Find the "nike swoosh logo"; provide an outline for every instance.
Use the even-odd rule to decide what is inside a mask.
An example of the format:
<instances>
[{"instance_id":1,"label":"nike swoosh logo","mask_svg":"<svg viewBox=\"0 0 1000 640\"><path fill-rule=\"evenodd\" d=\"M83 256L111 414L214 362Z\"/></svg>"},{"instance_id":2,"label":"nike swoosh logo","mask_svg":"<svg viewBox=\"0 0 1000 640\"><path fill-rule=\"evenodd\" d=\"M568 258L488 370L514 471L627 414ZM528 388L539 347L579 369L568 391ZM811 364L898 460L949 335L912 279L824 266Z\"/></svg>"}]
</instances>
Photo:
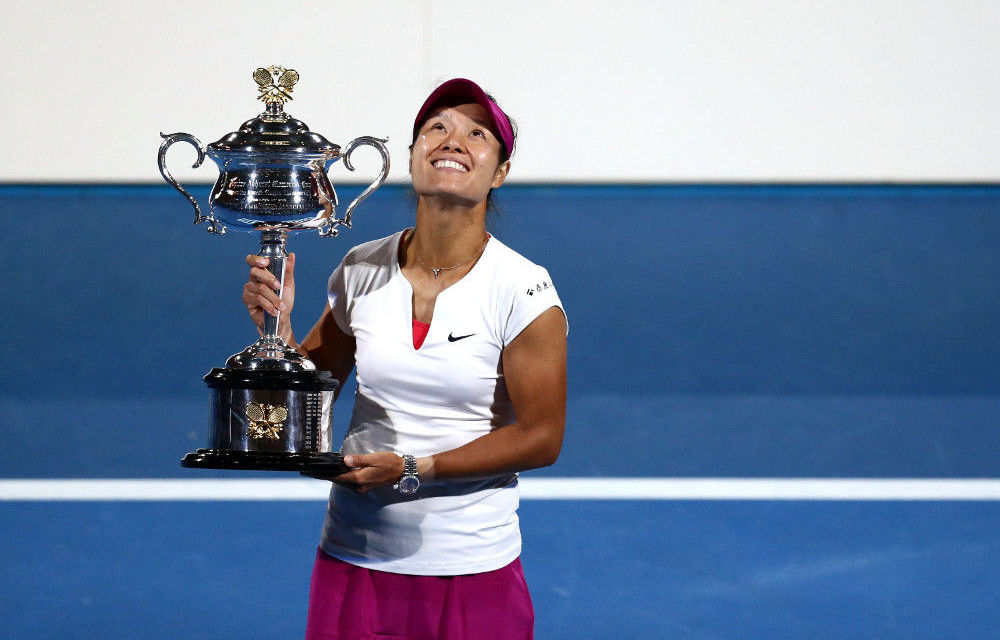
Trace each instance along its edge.
<instances>
[{"instance_id":1,"label":"nike swoosh logo","mask_svg":"<svg viewBox=\"0 0 1000 640\"><path fill-rule=\"evenodd\" d=\"M455 342L462 339L470 337L477 334L470 334L462 336L455 337L452 333L449 333L448 340L450 342Z\"/></svg>"}]
</instances>

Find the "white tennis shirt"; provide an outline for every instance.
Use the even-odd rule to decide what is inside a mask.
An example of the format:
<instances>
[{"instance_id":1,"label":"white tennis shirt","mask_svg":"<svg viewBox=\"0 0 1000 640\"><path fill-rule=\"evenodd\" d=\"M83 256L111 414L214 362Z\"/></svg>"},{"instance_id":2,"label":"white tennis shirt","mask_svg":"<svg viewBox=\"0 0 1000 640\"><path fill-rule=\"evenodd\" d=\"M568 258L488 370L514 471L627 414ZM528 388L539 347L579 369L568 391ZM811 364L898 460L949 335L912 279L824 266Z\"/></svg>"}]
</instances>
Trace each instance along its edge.
<instances>
[{"instance_id":1,"label":"white tennis shirt","mask_svg":"<svg viewBox=\"0 0 1000 640\"><path fill-rule=\"evenodd\" d=\"M500 362L504 347L547 308L563 307L547 271L492 238L471 271L437 296L429 331L420 349L413 348L411 283L401 274L397 253L403 231L388 237L359 245L348 253L329 279L329 304L339 328L356 339L357 388L351 423L342 448L343 454L392 451L421 457L453 449L515 421ZM402 496L389 485L363 495L333 484L320 546L327 554L359 566L398 573L421 575L457 575L494 570L512 562L520 554L521 540L516 511L520 500L516 473L476 480L424 482L414 496Z\"/></svg>"}]
</instances>

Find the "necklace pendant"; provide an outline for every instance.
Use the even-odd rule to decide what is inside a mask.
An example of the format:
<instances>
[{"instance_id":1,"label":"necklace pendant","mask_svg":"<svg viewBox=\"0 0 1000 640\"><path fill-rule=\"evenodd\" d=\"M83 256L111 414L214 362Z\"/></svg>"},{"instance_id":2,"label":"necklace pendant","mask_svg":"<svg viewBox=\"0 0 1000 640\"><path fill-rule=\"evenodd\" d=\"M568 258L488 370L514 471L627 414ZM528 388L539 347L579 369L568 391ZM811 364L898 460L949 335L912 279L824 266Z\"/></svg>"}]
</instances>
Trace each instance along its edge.
<instances>
[{"instance_id":1,"label":"necklace pendant","mask_svg":"<svg viewBox=\"0 0 1000 640\"><path fill-rule=\"evenodd\" d=\"M415 256L420 266L431 271L434 279L438 278L441 271L454 269L471 261L483 252L490 237L487 233L486 238L483 243L475 253L466 259L451 266L435 268L427 266L418 254Z\"/></svg>"}]
</instances>

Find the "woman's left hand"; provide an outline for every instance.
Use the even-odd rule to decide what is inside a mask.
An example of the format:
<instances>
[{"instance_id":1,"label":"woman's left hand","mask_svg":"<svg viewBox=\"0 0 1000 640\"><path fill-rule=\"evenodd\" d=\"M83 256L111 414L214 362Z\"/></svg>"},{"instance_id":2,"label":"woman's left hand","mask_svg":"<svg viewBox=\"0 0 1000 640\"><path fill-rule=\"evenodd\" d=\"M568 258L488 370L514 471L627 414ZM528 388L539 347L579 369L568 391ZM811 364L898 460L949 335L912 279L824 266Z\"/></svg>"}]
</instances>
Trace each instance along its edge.
<instances>
[{"instance_id":1,"label":"woman's left hand","mask_svg":"<svg viewBox=\"0 0 1000 640\"><path fill-rule=\"evenodd\" d=\"M344 457L344 462L352 471L333 477L332 481L355 490L361 494L381 486L392 485L398 482L404 471L404 459L392 452L383 451L370 454L352 454Z\"/></svg>"}]
</instances>

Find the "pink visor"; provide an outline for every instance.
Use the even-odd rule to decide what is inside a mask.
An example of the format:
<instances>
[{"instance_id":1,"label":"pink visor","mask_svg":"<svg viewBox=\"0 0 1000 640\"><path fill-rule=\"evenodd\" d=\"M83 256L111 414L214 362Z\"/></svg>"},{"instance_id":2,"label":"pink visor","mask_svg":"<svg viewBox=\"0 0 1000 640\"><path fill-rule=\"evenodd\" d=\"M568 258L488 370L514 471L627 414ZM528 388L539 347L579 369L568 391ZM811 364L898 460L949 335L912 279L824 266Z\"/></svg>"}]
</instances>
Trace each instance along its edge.
<instances>
[{"instance_id":1,"label":"pink visor","mask_svg":"<svg viewBox=\"0 0 1000 640\"><path fill-rule=\"evenodd\" d=\"M509 118L491 98L473 81L462 78L456 78L444 82L433 91L422 105L415 119L413 129L413 139L415 140L420 126L430 114L431 110L439 104L446 102L456 104L467 102L475 103L484 107L490 115L500 140L504 144L507 157L513 152L514 136L512 127Z\"/></svg>"}]
</instances>

